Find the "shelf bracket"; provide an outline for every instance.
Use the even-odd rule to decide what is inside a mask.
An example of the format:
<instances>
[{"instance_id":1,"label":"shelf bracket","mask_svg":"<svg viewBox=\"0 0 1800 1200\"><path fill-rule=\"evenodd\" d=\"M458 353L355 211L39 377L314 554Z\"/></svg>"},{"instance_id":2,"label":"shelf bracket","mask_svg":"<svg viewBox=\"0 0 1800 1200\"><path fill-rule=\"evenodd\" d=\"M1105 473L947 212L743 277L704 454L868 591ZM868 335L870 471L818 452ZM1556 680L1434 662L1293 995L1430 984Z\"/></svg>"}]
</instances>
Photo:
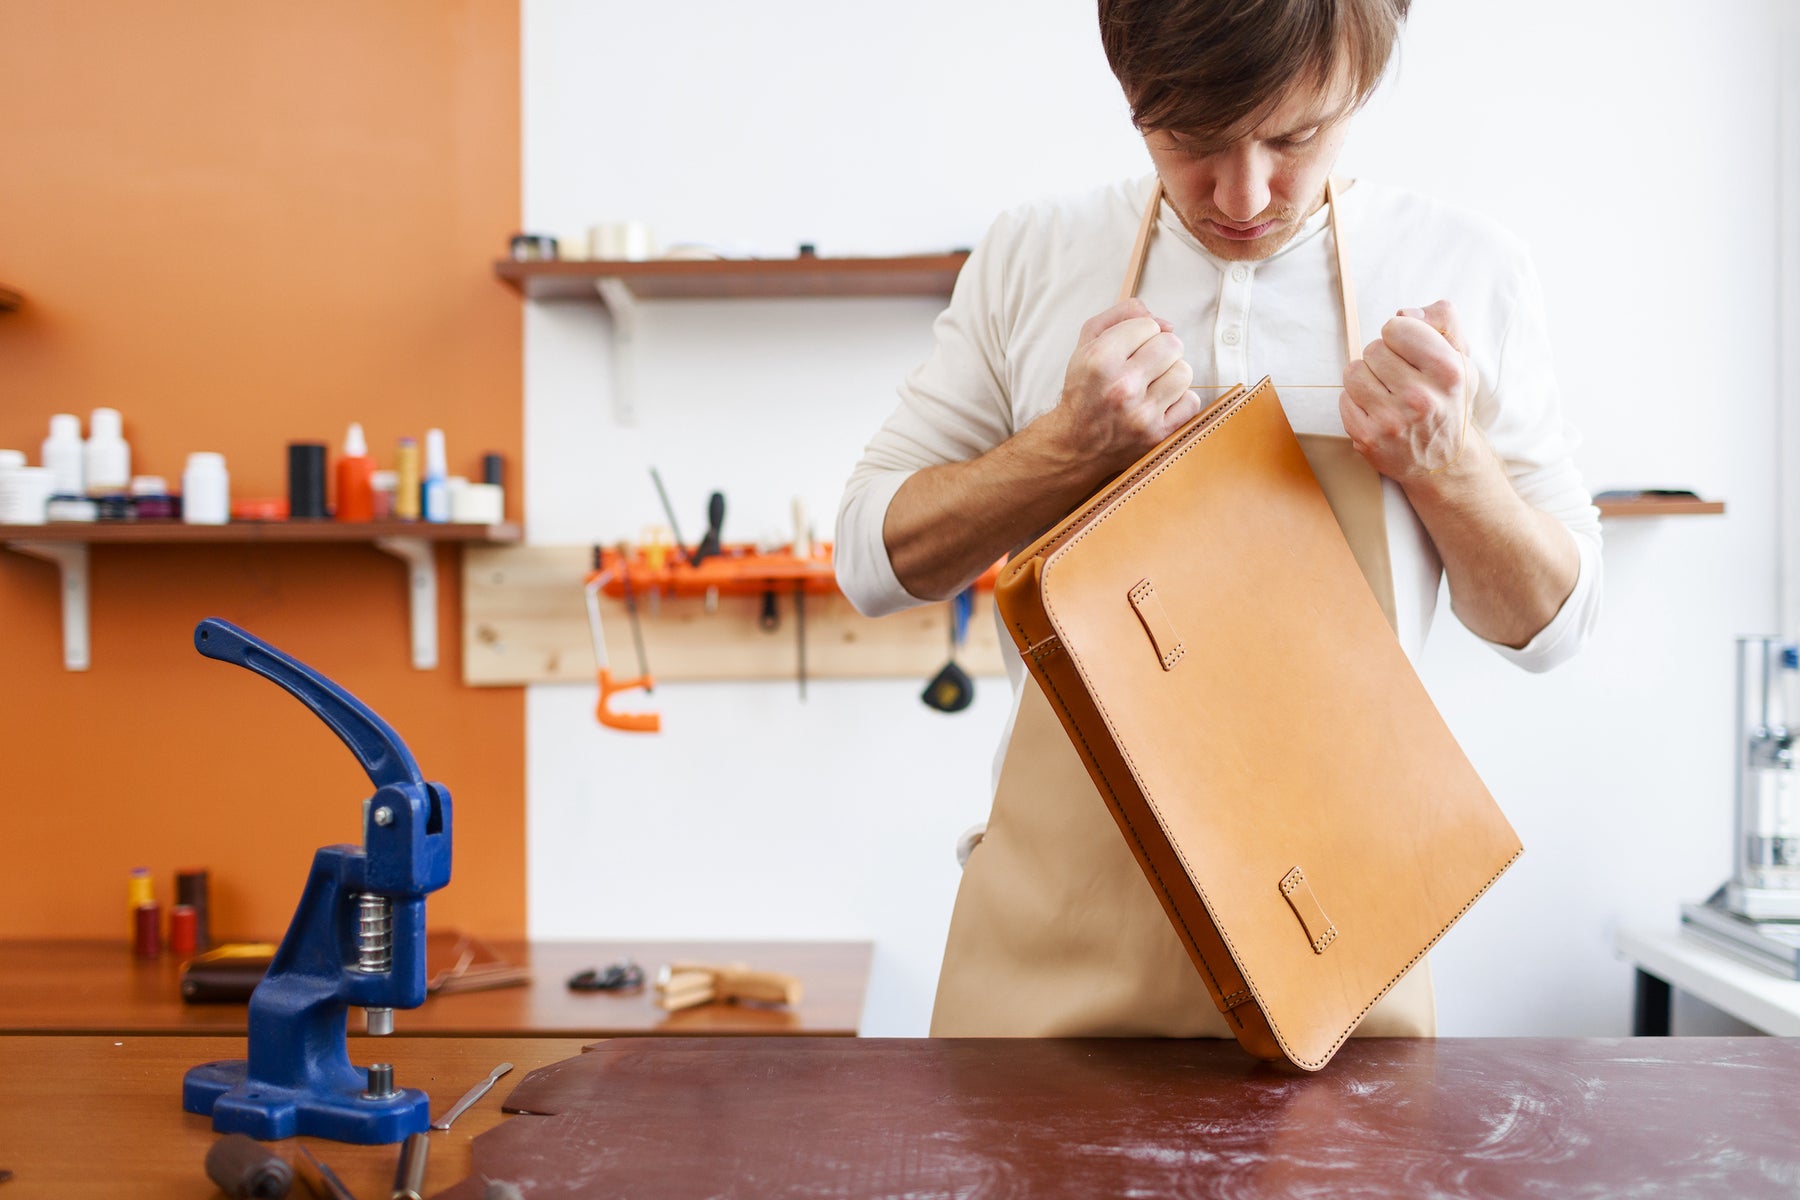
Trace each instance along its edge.
<instances>
[{"instance_id":1,"label":"shelf bracket","mask_svg":"<svg viewBox=\"0 0 1800 1200\"><path fill-rule=\"evenodd\" d=\"M87 671L91 661L90 646L89 600L90 593L89 548L85 543L72 542L15 540L6 543L9 550L56 564L60 574L64 668L70 671Z\"/></svg>"},{"instance_id":2,"label":"shelf bracket","mask_svg":"<svg viewBox=\"0 0 1800 1200\"><path fill-rule=\"evenodd\" d=\"M412 660L415 669L430 670L438 667L437 574L434 543L422 538L399 536L375 538L373 543L378 549L402 560L408 568Z\"/></svg>"},{"instance_id":3,"label":"shelf bracket","mask_svg":"<svg viewBox=\"0 0 1800 1200\"><path fill-rule=\"evenodd\" d=\"M637 368L636 346L639 318L638 302L622 278L614 277L601 277L594 280L595 290L609 311L613 322L613 412L617 424L628 427L636 425L635 392Z\"/></svg>"}]
</instances>

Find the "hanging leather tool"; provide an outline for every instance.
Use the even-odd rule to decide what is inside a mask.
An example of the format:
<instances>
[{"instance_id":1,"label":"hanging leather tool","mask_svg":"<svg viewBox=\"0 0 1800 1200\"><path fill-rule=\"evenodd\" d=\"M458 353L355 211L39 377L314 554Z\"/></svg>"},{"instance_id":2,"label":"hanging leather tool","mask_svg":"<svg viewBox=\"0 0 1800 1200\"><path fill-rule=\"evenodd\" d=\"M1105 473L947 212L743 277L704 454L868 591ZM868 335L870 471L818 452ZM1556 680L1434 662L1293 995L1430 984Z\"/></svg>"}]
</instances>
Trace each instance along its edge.
<instances>
[{"instance_id":1,"label":"hanging leather tool","mask_svg":"<svg viewBox=\"0 0 1800 1200\"><path fill-rule=\"evenodd\" d=\"M936 711L951 713L963 711L973 702L974 682L956 660L958 651L966 641L968 625L973 609L974 587L970 586L948 601L950 613L950 660L927 684L921 695L922 702Z\"/></svg>"},{"instance_id":2,"label":"hanging leather tool","mask_svg":"<svg viewBox=\"0 0 1800 1200\"><path fill-rule=\"evenodd\" d=\"M634 593L630 585L628 548L621 544L617 561L617 571L623 585L626 606L636 644L640 675L632 679L615 681L611 673L602 628L598 596L613 574L598 546L594 553L594 570L586 582L584 590L596 663L599 696L596 707L596 718L602 726L627 732L660 732L660 715L655 713L622 713L611 710L611 700L616 694L641 689L649 693L653 688L653 680L647 668Z\"/></svg>"}]
</instances>

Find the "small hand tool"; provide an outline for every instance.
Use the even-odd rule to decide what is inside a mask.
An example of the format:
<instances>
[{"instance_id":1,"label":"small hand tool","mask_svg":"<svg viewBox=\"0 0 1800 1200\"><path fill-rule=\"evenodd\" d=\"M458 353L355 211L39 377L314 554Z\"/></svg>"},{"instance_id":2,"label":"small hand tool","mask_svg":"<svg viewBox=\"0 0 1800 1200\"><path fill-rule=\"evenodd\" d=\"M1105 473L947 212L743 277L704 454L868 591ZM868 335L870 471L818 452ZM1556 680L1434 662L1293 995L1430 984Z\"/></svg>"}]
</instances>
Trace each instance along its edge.
<instances>
[{"instance_id":1,"label":"small hand tool","mask_svg":"<svg viewBox=\"0 0 1800 1200\"><path fill-rule=\"evenodd\" d=\"M196 626L194 644L203 656L243 666L287 690L332 729L353 753L377 790L363 804L363 844L319 848L292 922L248 1007L248 1060L210 1062L191 1068L185 1075L181 1101L186 1111L210 1116L217 1132L244 1132L264 1141L309 1135L362 1144L393 1143L428 1126L429 1096L417 1088L379 1087L349 1062L346 1023L348 1008L364 1007L371 1035L392 1032L394 1008L416 1008L426 999L425 896L448 883L451 873L452 801L446 786L424 780L408 747L391 726L334 682L236 626L212 617Z\"/></svg>"},{"instance_id":2,"label":"small hand tool","mask_svg":"<svg viewBox=\"0 0 1800 1200\"><path fill-rule=\"evenodd\" d=\"M493 1069L486 1078L472 1087L443 1117L432 1123L431 1128L438 1130L448 1130L454 1121L489 1091L497 1080L513 1069L513 1063L503 1062Z\"/></svg>"},{"instance_id":3,"label":"small hand tool","mask_svg":"<svg viewBox=\"0 0 1800 1200\"><path fill-rule=\"evenodd\" d=\"M796 582L794 588L797 662L797 677L799 698L803 703L806 698L807 668L806 659L805 612L805 594L803 582Z\"/></svg>"},{"instance_id":4,"label":"small hand tool","mask_svg":"<svg viewBox=\"0 0 1800 1200\"><path fill-rule=\"evenodd\" d=\"M595 570L588 578L584 588L591 637L595 654L599 695L596 707L596 718L602 726L627 732L660 732L660 715L655 713L622 713L611 710L611 700L616 694L641 689L649 693L653 687L653 680L645 668L641 639L639 643L640 677L616 681L611 673L602 627L599 603L600 591L611 578L611 568L605 567L603 554L597 546L594 553ZM616 568L624 581L629 597L629 561L627 548L621 543ZM633 616L632 626L635 634L638 628L633 605L627 609Z\"/></svg>"},{"instance_id":5,"label":"small hand tool","mask_svg":"<svg viewBox=\"0 0 1800 1200\"><path fill-rule=\"evenodd\" d=\"M408 1136L403 1145L398 1162L391 1200L423 1200L424 1185L430 1145L428 1134L421 1132Z\"/></svg>"},{"instance_id":6,"label":"small hand tool","mask_svg":"<svg viewBox=\"0 0 1800 1200\"><path fill-rule=\"evenodd\" d=\"M958 593L950 603L951 648L949 661L927 684L920 698L928 707L941 712L950 713L963 711L973 702L974 682L956 660L958 651L966 639L968 623L972 614L974 590L972 586Z\"/></svg>"},{"instance_id":7,"label":"small hand tool","mask_svg":"<svg viewBox=\"0 0 1800 1200\"><path fill-rule=\"evenodd\" d=\"M637 963L630 961L612 964L603 969L587 969L567 979L567 989L579 992L610 991L619 992L641 989L644 982L644 972Z\"/></svg>"},{"instance_id":8,"label":"small hand tool","mask_svg":"<svg viewBox=\"0 0 1800 1200\"><path fill-rule=\"evenodd\" d=\"M301 1160L300 1175L313 1194L323 1200L357 1200L332 1169L315 1155L305 1144L301 1143L297 1147Z\"/></svg>"},{"instance_id":9,"label":"small hand tool","mask_svg":"<svg viewBox=\"0 0 1800 1200\"><path fill-rule=\"evenodd\" d=\"M686 549L686 545L681 536L674 510L657 468L651 467L650 473L669 522L669 526L674 538L678 554L686 561L693 562L695 557Z\"/></svg>"},{"instance_id":10,"label":"small hand tool","mask_svg":"<svg viewBox=\"0 0 1800 1200\"><path fill-rule=\"evenodd\" d=\"M233 1200L279 1200L289 1195L294 1174L288 1163L271 1153L266 1146L245 1134L233 1133L219 1139L209 1148L205 1157L206 1173L225 1195Z\"/></svg>"},{"instance_id":11,"label":"small hand tool","mask_svg":"<svg viewBox=\"0 0 1800 1200\"><path fill-rule=\"evenodd\" d=\"M722 492L714 491L709 498L708 511L708 527L691 560L691 565L697 567L708 557L718 556L721 552L722 524L726 509L726 499Z\"/></svg>"},{"instance_id":12,"label":"small hand tool","mask_svg":"<svg viewBox=\"0 0 1800 1200\"><path fill-rule=\"evenodd\" d=\"M620 566L619 573L628 620L633 639L640 679L644 681L644 689L648 695L654 692L654 682L648 668L636 595L631 582L629 548L624 542L619 545Z\"/></svg>"}]
</instances>

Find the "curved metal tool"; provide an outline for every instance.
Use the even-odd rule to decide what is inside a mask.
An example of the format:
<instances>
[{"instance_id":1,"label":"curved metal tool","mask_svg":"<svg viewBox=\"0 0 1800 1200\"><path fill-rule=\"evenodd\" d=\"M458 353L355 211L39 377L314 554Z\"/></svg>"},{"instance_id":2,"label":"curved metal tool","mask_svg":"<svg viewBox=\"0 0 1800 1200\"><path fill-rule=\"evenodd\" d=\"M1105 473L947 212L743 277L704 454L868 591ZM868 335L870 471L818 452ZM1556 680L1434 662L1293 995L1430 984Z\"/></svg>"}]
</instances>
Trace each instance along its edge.
<instances>
[{"instance_id":1,"label":"curved metal tool","mask_svg":"<svg viewBox=\"0 0 1800 1200\"><path fill-rule=\"evenodd\" d=\"M441 1118L430 1125L433 1130L448 1130L454 1121L489 1091L498 1079L513 1069L512 1063L502 1062L485 1079L474 1086Z\"/></svg>"}]
</instances>

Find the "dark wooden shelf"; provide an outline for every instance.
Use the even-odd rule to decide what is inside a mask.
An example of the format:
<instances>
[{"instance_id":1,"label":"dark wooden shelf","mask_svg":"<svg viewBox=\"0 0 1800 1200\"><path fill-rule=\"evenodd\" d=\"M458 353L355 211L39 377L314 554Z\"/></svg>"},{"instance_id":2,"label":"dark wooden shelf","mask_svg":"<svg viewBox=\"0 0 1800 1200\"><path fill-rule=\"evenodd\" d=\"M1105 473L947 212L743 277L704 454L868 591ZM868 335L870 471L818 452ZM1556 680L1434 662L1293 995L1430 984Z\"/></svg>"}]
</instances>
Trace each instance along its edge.
<instances>
[{"instance_id":1,"label":"dark wooden shelf","mask_svg":"<svg viewBox=\"0 0 1800 1200\"><path fill-rule=\"evenodd\" d=\"M16 291L0 285L0 312L8 312L17 310L23 303L23 296Z\"/></svg>"},{"instance_id":2,"label":"dark wooden shelf","mask_svg":"<svg viewBox=\"0 0 1800 1200\"><path fill-rule=\"evenodd\" d=\"M1643 497L1637 499L1596 502L1602 517L1672 516L1683 515L1718 515L1727 511L1723 501L1708 501L1680 498Z\"/></svg>"},{"instance_id":3,"label":"dark wooden shelf","mask_svg":"<svg viewBox=\"0 0 1800 1200\"><path fill-rule=\"evenodd\" d=\"M529 299L596 298L596 281L616 278L638 299L712 299L790 297L903 296L948 297L967 255L966 251L936 255L878 258L831 258L617 261L587 260L527 262L503 260L494 263L495 274Z\"/></svg>"},{"instance_id":4,"label":"dark wooden shelf","mask_svg":"<svg viewBox=\"0 0 1800 1200\"><path fill-rule=\"evenodd\" d=\"M371 542L379 538L408 538L438 542L514 543L520 540L520 528L515 522L492 525L430 523L419 521L356 522L316 521L235 521L225 525L192 525L170 519L102 522L53 522L40 525L0 525L0 541L58 542L124 544L227 543L283 542L288 543L334 543Z\"/></svg>"}]
</instances>

